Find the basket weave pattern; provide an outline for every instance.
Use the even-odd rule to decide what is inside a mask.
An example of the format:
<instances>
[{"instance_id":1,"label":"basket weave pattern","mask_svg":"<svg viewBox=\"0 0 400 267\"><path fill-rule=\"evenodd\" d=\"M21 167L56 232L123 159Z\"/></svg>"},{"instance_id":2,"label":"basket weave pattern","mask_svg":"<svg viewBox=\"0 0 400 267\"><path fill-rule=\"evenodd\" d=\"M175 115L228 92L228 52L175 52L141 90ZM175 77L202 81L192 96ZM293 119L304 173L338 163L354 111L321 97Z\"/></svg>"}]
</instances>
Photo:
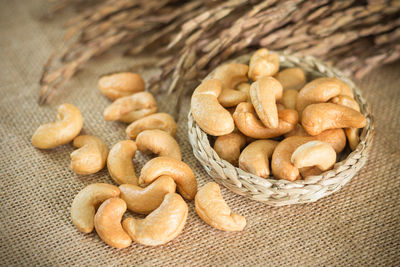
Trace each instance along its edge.
<instances>
[{"instance_id":1,"label":"basket weave pattern","mask_svg":"<svg viewBox=\"0 0 400 267\"><path fill-rule=\"evenodd\" d=\"M278 53L280 58L280 65L283 67L299 67L308 75L315 76L336 77L346 82L353 91L355 100L359 103L361 113L365 115L367 119L367 125L362 129L360 137L360 142L356 149L349 154L342 161L335 163L334 168L319 175L314 176L310 176L303 180L299 180L292 182L285 180L279 180L272 178L267 179L248 173L220 158L211 146L207 134L201 130L194 120L190 112L188 115L188 130L189 140L193 149L193 153L203 166L209 175L216 181L222 184L237 194L243 195L257 201L261 201L274 206L279 206L312 202L329 195L337 191L349 181L366 162L374 135L374 119L369 105L362 96L360 91L353 82L343 75L340 71L328 66L316 59L310 56L302 57L295 56L285 53ZM245 55L234 60L234 62L241 63L248 63L251 55ZM206 79L210 78L212 73Z\"/></svg>"}]
</instances>

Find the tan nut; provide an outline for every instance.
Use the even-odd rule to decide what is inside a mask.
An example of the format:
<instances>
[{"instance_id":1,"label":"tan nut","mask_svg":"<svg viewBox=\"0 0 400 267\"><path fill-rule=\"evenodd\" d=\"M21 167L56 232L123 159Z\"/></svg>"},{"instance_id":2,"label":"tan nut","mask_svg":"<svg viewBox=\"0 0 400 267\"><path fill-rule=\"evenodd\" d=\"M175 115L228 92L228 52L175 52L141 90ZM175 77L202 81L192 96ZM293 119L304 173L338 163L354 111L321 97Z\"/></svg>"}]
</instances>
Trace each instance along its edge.
<instances>
[{"instance_id":1,"label":"tan nut","mask_svg":"<svg viewBox=\"0 0 400 267\"><path fill-rule=\"evenodd\" d=\"M181 153L179 145L175 139L171 135L166 132L161 130L156 129L154 130L146 130L142 132L137 136L136 141L137 146L138 150L144 153L152 153L161 156L170 157L181 161Z\"/></svg>"},{"instance_id":2,"label":"tan nut","mask_svg":"<svg viewBox=\"0 0 400 267\"><path fill-rule=\"evenodd\" d=\"M264 178L268 178L270 173L269 160L272 156L274 150L278 143L277 141L269 140L258 140L251 143L244 149L240 155L239 160L239 167L243 170Z\"/></svg>"},{"instance_id":3,"label":"tan nut","mask_svg":"<svg viewBox=\"0 0 400 267\"><path fill-rule=\"evenodd\" d=\"M86 233L90 233L94 229L94 225L95 207L99 204L107 199L120 196L120 189L113 185L102 183L96 183L87 186L78 193L75 197L72 203L71 210L71 216L73 224L82 232Z\"/></svg>"},{"instance_id":4,"label":"tan nut","mask_svg":"<svg viewBox=\"0 0 400 267\"><path fill-rule=\"evenodd\" d=\"M113 247L118 248L125 248L129 246L132 242L132 240L128 234L123 230L121 223L122 218L127 208L125 201L119 198L110 198L102 203L96 213L94 218L95 228L97 233L104 242Z\"/></svg>"},{"instance_id":5,"label":"tan nut","mask_svg":"<svg viewBox=\"0 0 400 267\"><path fill-rule=\"evenodd\" d=\"M287 109L292 109L296 110L296 103L298 95L298 91L293 89L289 89L283 91L282 97L280 101Z\"/></svg>"},{"instance_id":6,"label":"tan nut","mask_svg":"<svg viewBox=\"0 0 400 267\"><path fill-rule=\"evenodd\" d=\"M304 86L306 82L306 78L305 74L302 69L295 67L291 68L288 68L281 71L275 75L275 78L280 82L282 86L284 91L287 90L294 90L298 91Z\"/></svg>"},{"instance_id":7,"label":"tan nut","mask_svg":"<svg viewBox=\"0 0 400 267\"><path fill-rule=\"evenodd\" d=\"M318 135L323 131L328 129L341 128L346 128L350 127L355 128L362 128L366 126L366 119L364 115L359 112L347 107L331 103L320 103L316 104L313 104L306 107L303 112L302 119L302 125L308 134L313 135Z\"/></svg>"},{"instance_id":8,"label":"tan nut","mask_svg":"<svg viewBox=\"0 0 400 267\"><path fill-rule=\"evenodd\" d=\"M269 53L268 49L263 48L258 50L252 55L252 56L249 63L249 70L248 75L251 80L256 81L261 77L264 76L272 76L276 74L279 70L279 57L277 54Z\"/></svg>"},{"instance_id":9,"label":"tan nut","mask_svg":"<svg viewBox=\"0 0 400 267\"><path fill-rule=\"evenodd\" d=\"M277 128L279 123L278 118L278 114L277 109L276 100L282 98L282 87L278 81L275 78L266 76L261 78L257 81L252 84L250 90L250 95L251 101L258 116L264 125L268 128Z\"/></svg>"},{"instance_id":10,"label":"tan nut","mask_svg":"<svg viewBox=\"0 0 400 267\"><path fill-rule=\"evenodd\" d=\"M310 141L298 147L292 154L291 159L292 164L298 168L310 167L315 166L322 171L325 171L332 168L336 161L336 153L334 149L333 149L331 145L325 142L317 141Z\"/></svg>"},{"instance_id":11,"label":"tan nut","mask_svg":"<svg viewBox=\"0 0 400 267\"><path fill-rule=\"evenodd\" d=\"M220 158L225 160L231 163L232 165L237 166L240 153L241 149L246 145L246 136L238 132L234 132L227 135L220 136L215 140L214 147L215 152L217 153Z\"/></svg>"},{"instance_id":12,"label":"tan nut","mask_svg":"<svg viewBox=\"0 0 400 267\"><path fill-rule=\"evenodd\" d=\"M233 115L234 120L237 127L241 132L247 136L258 139L266 139L276 137L291 131L294 128L298 121L298 115L297 111L288 109L280 110L278 112L278 116L279 120L278 127L274 129L266 128L262 122L258 119L255 113L253 106L249 103L239 103Z\"/></svg>"},{"instance_id":13,"label":"tan nut","mask_svg":"<svg viewBox=\"0 0 400 267\"><path fill-rule=\"evenodd\" d=\"M152 94L148 92L140 92L124 97L120 98L115 101L105 109L103 115L105 120L110 121L119 121L129 123L131 123L139 119L154 113L157 112L157 104Z\"/></svg>"},{"instance_id":14,"label":"tan nut","mask_svg":"<svg viewBox=\"0 0 400 267\"><path fill-rule=\"evenodd\" d=\"M108 98L113 100L133 94L145 90L145 83L143 79L139 74L128 72L124 72L120 73L116 73L108 75L103 76L99 79L98 83L98 87L100 91Z\"/></svg>"},{"instance_id":15,"label":"tan nut","mask_svg":"<svg viewBox=\"0 0 400 267\"><path fill-rule=\"evenodd\" d=\"M174 180L177 185L178 191L184 198L189 200L193 199L197 191L197 183L196 178L192 170L188 165L181 161L172 158L166 157L158 157L152 159L145 164L142 169L139 179L139 185L147 185L151 183L156 179L164 175L169 176L174 179Z\"/></svg>"},{"instance_id":16,"label":"tan nut","mask_svg":"<svg viewBox=\"0 0 400 267\"><path fill-rule=\"evenodd\" d=\"M178 236L183 229L188 215L188 206L181 196L175 193L167 193L165 196L163 201L159 207L148 215L146 218L141 220L132 218L126 218L122 224L124 228L135 242L149 246L156 246L164 244L172 240Z\"/></svg>"},{"instance_id":17,"label":"tan nut","mask_svg":"<svg viewBox=\"0 0 400 267\"><path fill-rule=\"evenodd\" d=\"M129 210L138 213L143 214L147 214L159 207L163 200L165 195L169 193L174 193L176 189L176 185L174 181L171 177L165 176L161 176L145 188L140 187L136 185L128 184L123 184L119 186L121 193L121 197L126 203Z\"/></svg>"},{"instance_id":18,"label":"tan nut","mask_svg":"<svg viewBox=\"0 0 400 267\"><path fill-rule=\"evenodd\" d=\"M217 99L221 92L222 88L222 82L218 80L212 79L204 82L197 87L194 92L191 99L191 111L194 119L201 129L207 133L211 135L218 136L227 134L231 133L234 129L234 124L233 119L229 111L223 108Z\"/></svg>"},{"instance_id":19,"label":"tan nut","mask_svg":"<svg viewBox=\"0 0 400 267\"><path fill-rule=\"evenodd\" d=\"M332 98L339 95L348 95L354 97L351 90L346 83L336 78L328 77L324 77L322 78L318 78L308 83L300 90L297 98L296 107L298 111L300 116L302 116L302 112L305 108L307 106L311 104L327 102Z\"/></svg>"},{"instance_id":20,"label":"tan nut","mask_svg":"<svg viewBox=\"0 0 400 267\"><path fill-rule=\"evenodd\" d=\"M148 130L152 130L157 129L162 130L173 136L175 135L177 129L177 125L173 117L166 113L155 113L140 119L130 124L126 129L126 133L128 137L134 140L141 131Z\"/></svg>"},{"instance_id":21,"label":"tan nut","mask_svg":"<svg viewBox=\"0 0 400 267\"><path fill-rule=\"evenodd\" d=\"M78 135L81 130L83 125L83 121L81 113L77 107L73 105L69 104L63 104L59 106L57 111L58 113L56 122L42 125L36 130L32 137L32 145L38 148L43 149L50 149L62 145L66 144L70 142Z\"/></svg>"},{"instance_id":22,"label":"tan nut","mask_svg":"<svg viewBox=\"0 0 400 267\"><path fill-rule=\"evenodd\" d=\"M132 160L134 158L137 148L136 142L129 140L123 140L114 145L110 151L107 160L107 165L109 173L113 180L118 184L138 184L138 178L137 178Z\"/></svg>"},{"instance_id":23,"label":"tan nut","mask_svg":"<svg viewBox=\"0 0 400 267\"><path fill-rule=\"evenodd\" d=\"M109 150L106 144L99 138L95 136L87 135L82 135L75 138L73 142L73 146L79 148L71 153L71 162L70 166L72 171L78 174L91 174L95 173L104 168L107 158Z\"/></svg>"},{"instance_id":24,"label":"tan nut","mask_svg":"<svg viewBox=\"0 0 400 267\"><path fill-rule=\"evenodd\" d=\"M246 83L241 83L238 85L237 85L236 89L245 93L246 93L247 97L247 102L251 102L250 96L249 92L250 88L251 85L249 83L245 82Z\"/></svg>"},{"instance_id":25,"label":"tan nut","mask_svg":"<svg viewBox=\"0 0 400 267\"><path fill-rule=\"evenodd\" d=\"M246 219L242 216L232 212L230 208L222 198L219 185L213 182L209 182L200 188L195 198L195 208L197 213L202 220L211 226L224 231L241 231L246 225Z\"/></svg>"}]
</instances>

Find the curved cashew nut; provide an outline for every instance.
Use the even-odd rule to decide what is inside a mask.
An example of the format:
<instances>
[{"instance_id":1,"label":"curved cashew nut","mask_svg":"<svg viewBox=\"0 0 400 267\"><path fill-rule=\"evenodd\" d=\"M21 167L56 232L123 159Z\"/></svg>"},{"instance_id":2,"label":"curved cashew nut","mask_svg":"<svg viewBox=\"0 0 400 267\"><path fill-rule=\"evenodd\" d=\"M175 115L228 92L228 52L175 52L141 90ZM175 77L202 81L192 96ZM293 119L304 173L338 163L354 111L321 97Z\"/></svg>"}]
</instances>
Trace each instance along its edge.
<instances>
[{"instance_id":1,"label":"curved cashew nut","mask_svg":"<svg viewBox=\"0 0 400 267\"><path fill-rule=\"evenodd\" d=\"M164 156L173 158L181 161L181 153L179 145L175 139L171 135L166 132L161 130L156 129L154 130L146 130L142 132L137 136L136 141L137 146L138 150L144 153L151 153L156 154L160 156Z\"/></svg>"},{"instance_id":2,"label":"curved cashew nut","mask_svg":"<svg viewBox=\"0 0 400 267\"><path fill-rule=\"evenodd\" d=\"M281 71L275 75L275 78L280 82L282 86L284 91L287 90L296 90L296 91L300 90L304 86L306 82L306 78L305 74L302 69L301 69L297 67L292 67L294 68L288 68Z\"/></svg>"},{"instance_id":3,"label":"curved cashew nut","mask_svg":"<svg viewBox=\"0 0 400 267\"><path fill-rule=\"evenodd\" d=\"M291 161L297 168L301 168L315 166L322 171L325 171L332 168L336 161L336 153L334 149L333 149L331 145L325 142L317 141L310 141L298 147L293 153L291 157Z\"/></svg>"},{"instance_id":4,"label":"curved cashew nut","mask_svg":"<svg viewBox=\"0 0 400 267\"><path fill-rule=\"evenodd\" d=\"M268 49L263 48L258 50L252 55L252 56L249 63L249 70L248 75L253 81L257 81L260 77L265 76L272 76L276 74L279 70L279 56L276 54L269 53Z\"/></svg>"},{"instance_id":5,"label":"curved cashew nut","mask_svg":"<svg viewBox=\"0 0 400 267\"><path fill-rule=\"evenodd\" d=\"M232 212L230 208L222 198L219 185L214 182L209 182L200 188L195 198L195 208L197 213L202 220L211 226L224 231L241 231L246 225L246 219L242 216Z\"/></svg>"},{"instance_id":6,"label":"curved cashew nut","mask_svg":"<svg viewBox=\"0 0 400 267\"><path fill-rule=\"evenodd\" d=\"M364 115L359 112L347 107L336 104L330 103L319 103L317 104L313 104L306 107L303 112L302 120L302 124L307 133L311 135L318 135L323 131L328 129L341 128L346 128L350 127L355 128L362 128L366 126L366 119Z\"/></svg>"},{"instance_id":7,"label":"curved cashew nut","mask_svg":"<svg viewBox=\"0 0 400 267\"><path fill-rule=\"evenodd\" d=\"M177 125L173 117L166 113L155 113L140 119L130 124L126 129L126 133L129 138L134 140L141 131L148 130L152 130L157 129L162 130L173 136L175 135L177 129Z\"/></svg>"},{"instance_id":8,"label":"curved cashew nut","mask_svg":"<svg viewBox=\"0 0 400 267\"><path fill-rule=\"evenodd\" d=\"M251 101L258 116L265 126L273 129L278 127L278 114L277 109L276 100L282 98L282 87L278 81L275 78L266 76L261 78L257 81L253 83L250 88L250 95Z\"/></svg>"},{"instance_id":9,"label":"curved cashew nut","mask_svg":"<svg viewBox=\"0 0 400 267\"><path fill-rule=\"evenodd\" d=\"M337 97L335 97L330 101L333 103L341 105L346 106L360 112L360 108L357 102L352 98L348 96L341 95ZM349 142L349 145L352 151L355 150L359 143L359 129L357 128L345 128L345 133Z\"/></svg>"},{"instance_id":10,"label":"curved cashew nut","mask_svg":"<svg viewBox=\"0 0 400 267\"><path fill-rule=\"evenodd\" d=\"M287 109L292 109L296 110L296 103L298 95L298 91L293 89L289 89L283 91L282 97L280 101Z\"/></svg>"},{"instance_id":11,"label":"curved cashew nut","mask_svg":"<svg viewBox=\"0 0 400 267\"><path fill-rule=\"evenodd\" d=\"M124 228L135 242L149 246L155 246L164 244L170 241L179 235L185 225L188 213L188 206L181 196L175 193L167 193L165 196L163 201L159 207L151 213L144 219L140 220L132 218L126 218L122 224Z\"/></svg>"},{"instance_id":12,"label":"curved cashew nut","mask_svg":"<svg viewBox=\"0 0 400 267\"><path fill-rule=\"evenodd\" d=\"M114 100L123 97L145 90L145 83L143 79L139 74L128 72L123 72L121 73L117 73L103 76L99 79L98 83L98 87L101 93L110 99Z\"/></svg>"},{"instance_id":13,"label":"curved cashew nut","mask_svg":"<svg viewBox=\"0 0 400 267\"><path fill-rule=\"evenodd\" d=\"M201 129L207 133L211 135L218 136L227 134L231 133L234 129L234 124L233 119L229 111L223 108L217 99L221 92L222 88L222 82L218 80L212 79L204 82L197 87L194 92L191 99L191 111L194 119Z\"/></svg>"},{"instance_id":14,"label":"curved cashew nut","mask_svg":"<svg viewBox=\"0 0 400 267\"><path fill-rule=\"evenodd\" d=\"M278 110L278 116L279 120L278 127L274 129L266 128L264 124L258 119L255 113L253 106L249 103L242 102L238 105L233 116L235 123L237 127L241 132L247 136L258 139L266 139L276 137L291 131L294 128L298 121L298 115L297 111L288 109Z\"/></svg>"},{"instance_id":15,"label":"curved cashew nut","mask_svg":"<svg viewBox=\"0 0 400 267\"><path fill-rule=\"evenodd\" d=\"M246 145L246 136L238 132L234 132L229 134L221 136L220 136L215 140L214 147L215 152L217 153L219 157L229 162L233 165L237 165L240 154L240 150Z\"/></svg>"},{"instance_id":16,"label":"curved cashew nut","mask_svg":"<svg viewBox=\"0 0 400 267\"><path fill-rule=\"evenodd\" d=\"M310 104L327 102L330 99L336 96L341 95L347 95L353 98L353 94L350 88L342 81L336 78L328 77L322 77L314 80L308 83L300 90L297 98L296 107L298 111L300 116L302 116L302 113L306 106L310 105Z\"/></svg>"},{"instance_id":17,"label":"curved cashew nut","mask_svg":"<svg viewBox=\"0 0 400 267\"><path fill-rule=\"evenodd\" d=\"M140 187L136 185L128 184L123 184L119 186L121 193L121 197L126 203L129 210L138 213L143 214L147 214L159 207L163 200L165 195L169 193L174 193L176 189L176 185L174 181L171 177L167 176L161 176L145 188Z\"/></svg>"},{"instance_id":18,"label":"curved cashew nut","mask_svg":"<svg viewBox=\"0 0 400 267\"><path fill-rule=\"evenodd\" d=\"M239 160L239 167L243 170L264 178L268 178L270 173L269 160L272 156L274 150L278 143L277 141L269 140L258 140L251 143L244 149L240 155Z\"/></svg>"},{"instance_id":19,"label":"curved cashew nut","mask_svg":"<svg viewBox=\"0 0 400 267\"><path fill-rule=\"evenodd\" d=\"M107 164L108 170L113 180L118 184L138 184L138 178L137 178L132 160L135 155L136 149L137 151L137 146L135 142L130 140L123 140L114 145L110 151L107 160Z\"/></svg>"},{"instance_id":20,"label":"curved cashew nut","mask_svg":"<svg viewBox=\"0 0 400 267\"><path fill-rule=\"evenodd\" d=\"M87 135L83 135L75 138L73 142L73 146L79 148L71 153L71 164L70 166L72 171L78 174L91 174L95 173L104 168L107 158L109 151L106 144L99 138L95 136Z\"/></svg>"},{"instance_id":21,"label":"curved cashew nut","mask_svg":"<svg viewBox=\"0 0 400 267\"><path fill-rule=\"evenodd\" d=\"M245 82L249 79L247 79L248 66L244 64L230 63L218 67L212 75L212 79L216 79L222 81L222 89L221 93L218 97L219 103L224 107L231 107L235 106L241 102L246 101L247 97L246 93L239 90L233 89L240 83Z\"/></svg>"},{"instance_id":22,"label":"curved cashew nut","mask_svg":"<svg viewBox=\"0 0 400 267\"><path fill-rule=\"evenodd\" d=\"M156 101L153 96L153 95L148 92L140 92L128 96L119 98L110 105L105 109L103 115L105 120L110 121L119 121L129 123L133 122L148 115L155 113L158 109Z\"/></svg>"},{"instance_id":23,"label":"curved cashew nut","mask_svg":"<svg viewBox=\"0 0 400 267\"><path fill-rule=\"evenodd\" d=\"M125 201L119 198L110 198L102 203L96 213L94 218L95 228L97 233L104 242L113 247L118 248L126 248L131 244L132 240L128 234L123 230L121 223L122 218L127 208Z\"/></svg>"},{"instance_id":24,"label":"curved cashew nut","mask_svg":"<svg viewBox=\"0 0 400 267\"><path fill-rule=\"evenodd\" d=\"M113 185L102 183L96 183L87 186L78 193L75 197L72 203L71 210L71 215L72 221L76 228L82 232L86 233L90 233L94 229L94 225L95 207L100 203L110 198L117 197L120 195L120 189Z\"/></svg>"},{"instance_id":25,"label":"curved cashew nut","mask_svg":"<svg viewBox=\"0 0 400 267\"><path fill-rule=\"evenodd\" d=\"M57 111L58 113L56 122L42 125L36 130L32 137L32 145L38 148L43 149L48 149L52 148L69 143L71 141L78 135L81 130L83 125L83 121L81 113L77 107L73 105L69 104L63 104L59 106Z\"/></svg>"},{"instance_id":26,"label":"curved cashew nut","mask_svg":"<svg viewBox=\"0 0 400 267\"><path fill-rule=\"evenodd\" d=\"M189 200L193 199L197 191L197 183L196 178L192 170L188 165L181 161L172 158L166 157L158 157L152 159L145 164L142 169L139 179L139 185L146 185L152 183L156 179L164 175L169 176L174 179L174 180L177 185L178 191L184 198Z\"/></svg>"},{"instance_id":27,"label":"curved cashew nut","mask_svg":"<svg viewBox=\"0 0 400 267\"><path fill-rule=\"evenodd\" d=\"M241 83L238 85L237 85L236 89L242 92L246 93L247 99L246 101L249 102L251 102L250 96L249 92L251 84L250 84L246 82L245 83Z\"/></svg>"}]
</instances>

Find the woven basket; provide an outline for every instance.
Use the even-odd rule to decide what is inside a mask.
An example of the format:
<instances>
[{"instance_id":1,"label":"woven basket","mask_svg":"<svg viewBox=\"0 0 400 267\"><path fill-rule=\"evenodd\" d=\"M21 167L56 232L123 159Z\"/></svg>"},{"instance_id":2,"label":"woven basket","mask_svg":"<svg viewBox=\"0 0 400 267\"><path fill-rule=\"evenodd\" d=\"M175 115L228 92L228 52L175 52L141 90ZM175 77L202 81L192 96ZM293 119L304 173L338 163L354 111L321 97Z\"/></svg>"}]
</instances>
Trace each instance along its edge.
<instances>
[{"instance_id":1,"label":"woven basket","mask_svg":"<svg viewBox=\"0 0 400 267\"><path fill-rule=\"evenodd\" d=\"M359 103L361 112L367 119L367 125L362 130L360 137L360 142L356 149L352 152L348 149L337 156L339 161L335 164L333 169L325 172L320 175L310 176L302 180L292 181L274 179L273 177L266 179L246 172L221 159L214 150L210 144L209 137L196 123L193 118L190 111L188 115L188 129L189 139L193 149L193 153L203 166L207 172L213 179L234 192L254 200L264 202L270 205L279 206L312 202L329 195L337 191L349 181L366 162L373 138L374 134L374 121L370 107L362 96L360 91L351 80L346 77L339 71L325 64L310 56L300 57L278 52L281 67L300 67L310 77L314 78L323 76L328 77L336 77L347 83L353 91L355 100ZM244 55L230 62L244 63L248 64L251 55ZM204 79L209 79L211 73Z\"/></svg>"}]
</instances>

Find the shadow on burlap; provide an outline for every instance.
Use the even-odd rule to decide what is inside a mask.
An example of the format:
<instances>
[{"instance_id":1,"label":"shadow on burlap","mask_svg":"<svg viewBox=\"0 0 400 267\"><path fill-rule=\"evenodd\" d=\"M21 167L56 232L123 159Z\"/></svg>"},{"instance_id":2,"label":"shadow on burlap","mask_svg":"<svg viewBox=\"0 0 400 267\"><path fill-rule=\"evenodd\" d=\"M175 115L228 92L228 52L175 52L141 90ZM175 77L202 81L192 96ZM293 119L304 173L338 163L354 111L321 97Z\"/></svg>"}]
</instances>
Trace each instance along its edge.
<instances>
[{"instance_id":1,"label":"shadow on burlap","mask_svg":"<svg viewBox=\"0 0 400 267\"><path fill-rule=\"evenodd\" d=\"M69 154L74 150L70 144L48 151L44 151L33 148L30 143L30 136L40 124L54 120L57 106L65 102L71 103L79 107L84 117L84 133L96 135L104 139L109 147L120 140L125 139L125 124L103 121L102 110L110 103L96 88L97 78L100 74L123 69L131 65L134 60L107 55L93 62L88 69L69 82L67 88L59 94L50 105L39 107L37 101L39 88L37 84L43 64L62 36L61 22L43 23L38 18L42 10L36 1L25 2L9 1L3 4L0 17L0 104L0 176L2 180L0 187L1 208L0 215L0 256L2 265L32 266L37 265L97 266L150 265L303 265L399 265L400 253L400 203L399 199L400 129L399 113L400 109L400 64L384 67L374 72L359 83L367 100L372 104L376 121L376 135L368 163L342 190L315 203L275 208L241 197L223 188L222 194L234 211L245 216L248 224L244 231L237 233L226 233L209 227L196 215L193 203L189 203L189 216L183 232L174 240L165 245L155 248L134 244L126 249L118 250L105 245L95 232L83 235L71 223L69 209L74 196L87 185L96 182L112 182L106 170L87 176L75 175L69 168ZM181 146L184 160L195 172L200 186L211 180L194 157L187 136L187 116L189 101L186 97L180 117L177 139ZM176 98L172 97L158 96L160 111L172 112ZM138 154L135 163L137 174L148 158Z\"/></svg>"}]
</instances>

